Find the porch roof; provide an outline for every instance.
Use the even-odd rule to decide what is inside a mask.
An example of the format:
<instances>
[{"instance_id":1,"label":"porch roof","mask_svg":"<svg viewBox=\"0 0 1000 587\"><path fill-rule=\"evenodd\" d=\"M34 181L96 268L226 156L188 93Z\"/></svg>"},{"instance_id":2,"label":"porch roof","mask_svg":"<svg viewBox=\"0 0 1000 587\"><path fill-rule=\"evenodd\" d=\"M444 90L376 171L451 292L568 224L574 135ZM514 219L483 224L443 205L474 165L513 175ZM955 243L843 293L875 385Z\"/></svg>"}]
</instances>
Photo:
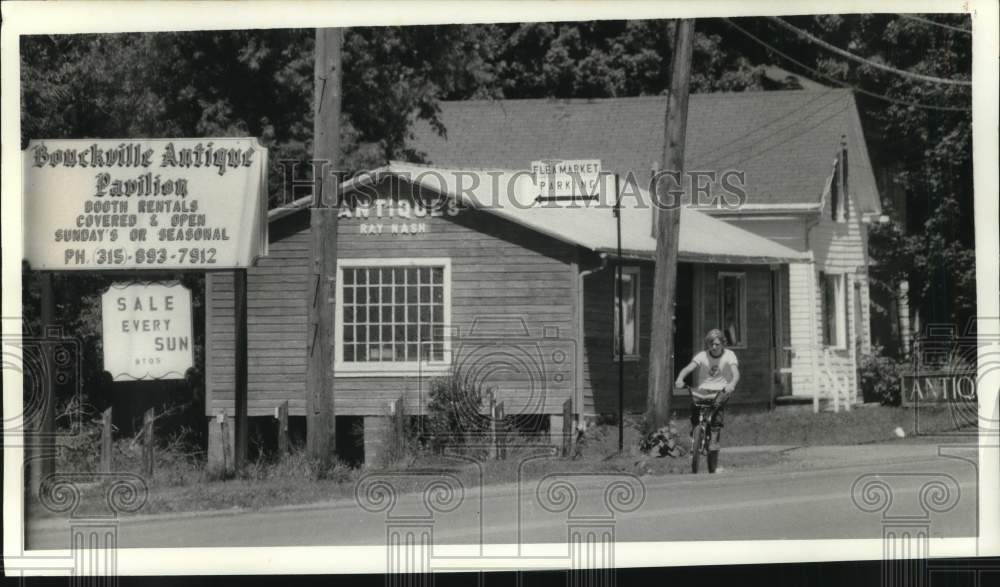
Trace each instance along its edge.
<instances>
[{"instance_id":1,"label":"porch roof","mask_svg":"<svg viewBox=\"0 0 1000 587\"><path fill-rule=\"evenodd\" d=\"M533 200L535 192L533 178L522 171L494 170L447 169L392 161L386 166L373 170L344 184L342 190L346 192L365 183L379 181L388 176L394 176L451 198L466 206L483 210L559 240L584 247L599 253L617 255L617 222L609 204L571 207L535 204ZM682 207L678 257L681 262L756 264L784 263L808 260L810 254L797 251L688 207ZM622 255L632 259L654 260L656 241L651 232L652 209L639 203L651 201L646 193L642 198L623 198L621 218ZM505 195L499 186L507 186Z\"/></svg>"}]
</instances>

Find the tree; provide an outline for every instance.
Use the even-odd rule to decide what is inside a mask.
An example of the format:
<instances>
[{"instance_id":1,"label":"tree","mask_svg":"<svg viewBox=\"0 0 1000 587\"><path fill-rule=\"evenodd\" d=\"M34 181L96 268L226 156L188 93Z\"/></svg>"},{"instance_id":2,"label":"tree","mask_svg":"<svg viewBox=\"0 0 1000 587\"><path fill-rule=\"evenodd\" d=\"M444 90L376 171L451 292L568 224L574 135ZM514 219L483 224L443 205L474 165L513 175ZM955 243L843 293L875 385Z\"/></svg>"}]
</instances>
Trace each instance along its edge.
<instances>
[{"instance_id":1,"label":"tree","mask_svg":"<svg viewBox=\"0 0 1000 587\"><path fill-rule=\"evenodd\" d=\"M818 82L860 88L856 95L874 166L886 170L880 191L885 195L897 189L904 195L900 202L882 201L887 211L899 211L890 224L871 227L872 288L886 296L892 296L901 280L909 280L911 305L928 322L946 322L963 327L976 313L972 156L971 90L965 86L922 82L844 58L764 18L739 19L737 23L801 64L794 63L744 37L733 37L749 60L778 62ZM959 80L971 80L971 35L955 29L970 29L969 15L926 15L916 18L890 14L863 14L786 18L788 22L832 44L871 61L929 76ZM928 24L928 19L951 28ZM726 27L717 20L713 26Z\"/></svg>"}]
</instances>

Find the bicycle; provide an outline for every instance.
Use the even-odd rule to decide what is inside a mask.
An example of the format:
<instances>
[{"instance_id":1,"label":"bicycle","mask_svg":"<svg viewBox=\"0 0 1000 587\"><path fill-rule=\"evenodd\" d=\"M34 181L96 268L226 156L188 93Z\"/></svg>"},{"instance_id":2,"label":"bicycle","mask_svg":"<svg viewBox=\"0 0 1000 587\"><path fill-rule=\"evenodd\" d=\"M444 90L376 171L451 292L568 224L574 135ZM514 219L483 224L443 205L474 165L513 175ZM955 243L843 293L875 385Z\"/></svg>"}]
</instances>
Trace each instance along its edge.
<instances>
[{"instance_id":1,"label":"bicycle","mask_svg":"<svg viewBox=\"0 0 1000 587\"><path fill-rule=\"evenodd\" d=\"M697 389L689 388L693 404L698 411L698 423L692 430L692 436L691 467L692 473L698 474L701 456L705 454L710 474L714 473L717 465L718 455L718 450L711 450L711 438L714 431L713 425L717 414L724 404L716 400L720 392L703 392Z\"/></svg>"}]
</instances>

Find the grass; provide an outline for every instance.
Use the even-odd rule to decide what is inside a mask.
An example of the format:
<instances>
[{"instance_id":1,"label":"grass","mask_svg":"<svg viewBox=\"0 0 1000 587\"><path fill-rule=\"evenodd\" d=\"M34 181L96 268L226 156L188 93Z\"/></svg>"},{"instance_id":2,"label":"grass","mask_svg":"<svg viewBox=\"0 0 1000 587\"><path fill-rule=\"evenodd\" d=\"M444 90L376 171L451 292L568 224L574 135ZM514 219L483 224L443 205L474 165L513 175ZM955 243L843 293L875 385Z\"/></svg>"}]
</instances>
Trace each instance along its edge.
<instances>
[{"instance_id":1,"label":"grass","mask_svg":"<svg viewBox=\"0 0 1000 587\"><path fill-rule=\"evenodd\" d=\"M282 459L260 459L249 464L240 476L224 480L205 472L204 457L177 437L157 450L157 466L149 485L148 501L140 513L147 514L199 510L256 509L353 497L356 483L367 471L337 463L321 468L300 449ZM946 406L921 408L919 414L912 409L858 406L850 412L777 411L727 414L722 438L725 468L732 469L760 467L781 462L782 456L773 452L744 452L725 454L725 447L771 445L857 445L897 439L894 429L901 428L911 437L918 423L921 434L949 432L957 427L952 413ZM411 454L395 466L380 470L392 476L393 472L434 469L450 471L469 487L536 479L550 473L565 472L604 474L666 475L688 473L688 458L651 458L641 454L637 447L641 438L638 420L630 419L624 430L624 454L618 455L618 431L615 425L591 426L580 439L574 459L546 456L549 445L528 441L512 447L503 461L476 457L458 458L422 453ZM94 442L87 436L64 449L58 470L95 470ZM122 439L116 443L115 470L141 472L141 454L137 443ZM82 487L82 513L103 507L104 488L95 484ZM427 480L399 475L393 482L398 492L419 491ZM33 517L53 516L32 499L28 504ZM678 425L681 442L685 441L689 425L683 420Z\"/></svg>"},{"instance_id":2,"label":"grass","mask_svg":"<svg viewBox=\"0 0 1000 587\"><path fill-rule=\"evenodd\" d=\"M956 418L951 408L945 405L923 406L917 409L862 405L855 407L850 411L812 413L811 409L806 411L785 410L727 415L722 440L724 446L803 445L851 445L866 444L897 439L896 428L901 428L908 437L919 434L937 434L953 431L963 426L962 417Z\"/></svg>"}]
</instances>

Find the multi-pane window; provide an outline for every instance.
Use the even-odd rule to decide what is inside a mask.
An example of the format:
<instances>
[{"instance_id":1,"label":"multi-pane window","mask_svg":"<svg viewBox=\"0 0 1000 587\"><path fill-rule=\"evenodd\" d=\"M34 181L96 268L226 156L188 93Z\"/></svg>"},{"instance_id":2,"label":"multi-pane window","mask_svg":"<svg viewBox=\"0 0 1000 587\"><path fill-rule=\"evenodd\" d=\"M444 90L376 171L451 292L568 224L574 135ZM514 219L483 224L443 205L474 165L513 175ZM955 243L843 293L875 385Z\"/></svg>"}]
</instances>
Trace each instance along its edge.
<instances>
[{"instance_id":1,"label":"multi-pane window","mask_svg":"<svg viewBox=\"0 0 1000 587\"><path fill-rule=\"evenodd\" d=\"M841 274L831 274L820 272L820 283L822 290L821 310L823 318L823 343L827 346L842 348L846 347L847 324L846 311L847 307L846 300L845 275Z\"/></svg>"},{"instance_id":2,"label":"multi-pane window","mask_svg":"<svg viewBox=\"0 0 1000 587\"><path fill-rule=\"evenodd\" d=\"M352 365L436 363L446 360L446 330L448 322L446 265L433 264L367 265L360 264L341 266L340 292L338 357L346 367Z\"/></svg>"},{"instance_id":3,"label":"multi-pane window","mask_svg":"<svg viewBox=\"0 0 1000 587\"><path fill-rule=\"evenodd\" d=\"M746 345L746 297L745 285L746 281L744 273L720 272L718 276L718 324L726 338L726 345L733 347L742 347Z\"/></svg>"},{"instance_id":4,"label":"multi-pane window","mask_svg":"<svg viewBox=\"0 0 1000 587\"><path fill-rule=\"evenodd\" d=\"M621 267L621 294L622 303L621 312L625 328L621 332L625 358L635 358L638 354L638 330L637 326L639 274L639 269L635 267ZM613 321L614 325L612 346L615 359L619 358L619 331L620 333L618 294L617 269L615 269L615 285L613 311Z\"/></svg>"}]
</instances>

